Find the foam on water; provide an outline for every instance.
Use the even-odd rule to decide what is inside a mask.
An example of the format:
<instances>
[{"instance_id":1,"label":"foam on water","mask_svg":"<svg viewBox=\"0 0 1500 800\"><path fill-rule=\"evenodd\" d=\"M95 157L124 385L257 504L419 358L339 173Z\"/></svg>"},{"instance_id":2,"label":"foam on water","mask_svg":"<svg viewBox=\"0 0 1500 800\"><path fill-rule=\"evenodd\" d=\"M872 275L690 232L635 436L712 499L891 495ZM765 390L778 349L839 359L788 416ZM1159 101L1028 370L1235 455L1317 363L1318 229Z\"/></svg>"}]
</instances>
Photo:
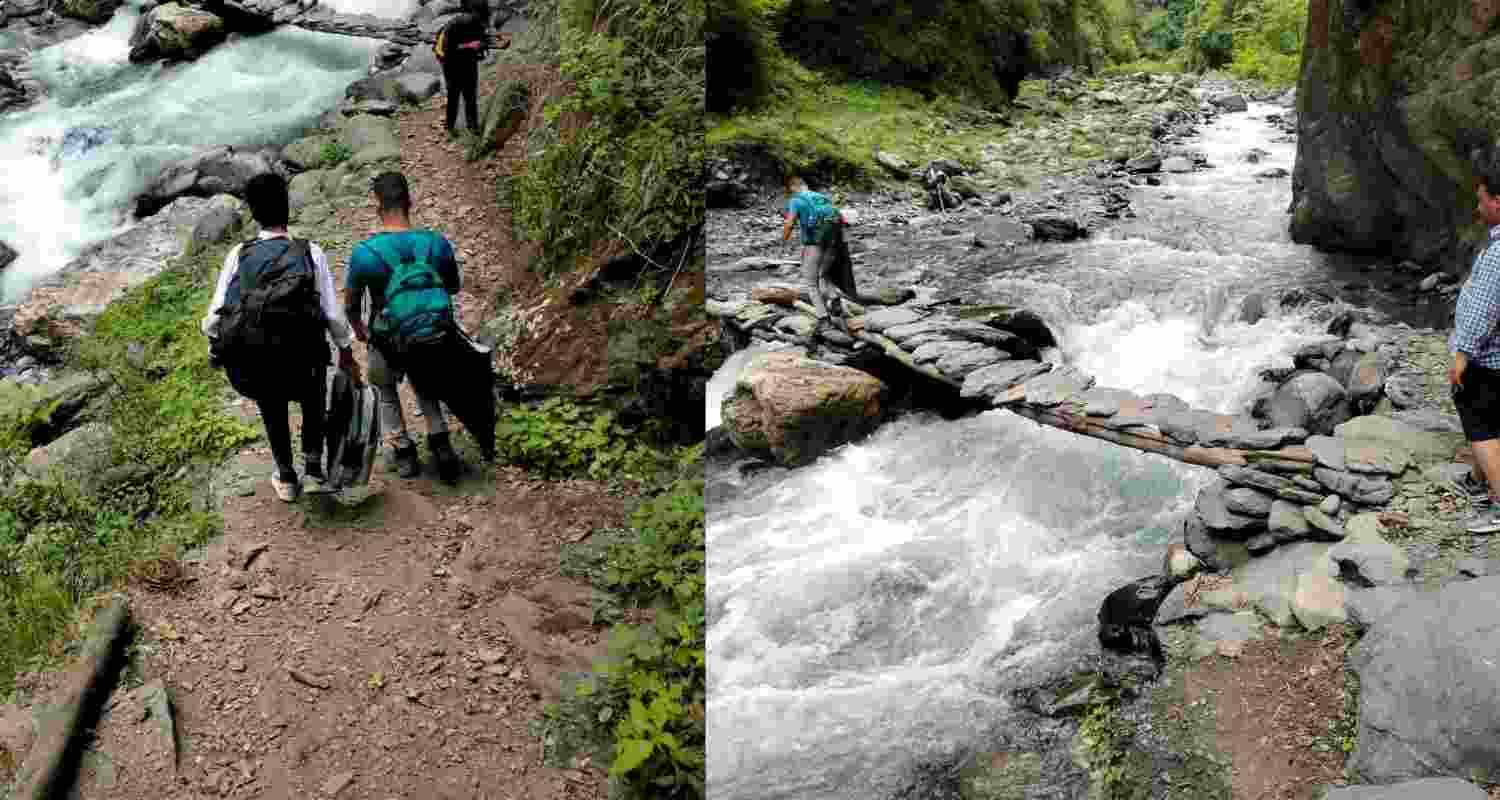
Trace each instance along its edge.
<instances>
[{"instance_id":1,"label":"foam on water","mask_svg":"<svg viewBox=\"0 0 1500 800\"><path fill-rule=\"evenodd\" d=\"M288 141L338 102L346 84L363 76L371 54L382 42L285 28L217 47L194 62L171 67L128 64L128 39L139 10L123 7L106 26L35 54L32 72L47 85L47 98L34 107L0 117L0 161L6 165L6 179L0 187L0 237L21 253L0 279L0 294L5 302L16 302L40 279L58 270L87 245L111 237L130 224L131 202L165 165L205 147L217 145L252 146Z\"/></svg>"}]
</instances>

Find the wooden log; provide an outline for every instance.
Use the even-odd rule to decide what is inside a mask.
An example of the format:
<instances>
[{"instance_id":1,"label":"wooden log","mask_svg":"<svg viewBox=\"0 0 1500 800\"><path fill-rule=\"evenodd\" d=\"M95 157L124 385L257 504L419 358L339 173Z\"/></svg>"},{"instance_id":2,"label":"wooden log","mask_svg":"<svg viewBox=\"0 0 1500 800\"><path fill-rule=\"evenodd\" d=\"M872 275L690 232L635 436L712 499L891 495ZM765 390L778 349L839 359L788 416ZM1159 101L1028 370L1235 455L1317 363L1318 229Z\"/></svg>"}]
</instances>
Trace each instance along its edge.
<instances>
[{"instance_id":1,"label":"wooden log","mask_svg":"<svg viewBox=\"0 0 1500 800\"><path fill-rule=\"evenodd\" d=\"M1225 465L1245 466L1246 462L1242 451L1226 448L1185 447L1174 443L1163 436L1146 433L1130 433L1113 430L1084 418L1060 414L1023 405L1006 406L1012 412L1042 424L1143 451L1159 454L1186 463L1213 468Z\"/></svg>"}]
</instances>

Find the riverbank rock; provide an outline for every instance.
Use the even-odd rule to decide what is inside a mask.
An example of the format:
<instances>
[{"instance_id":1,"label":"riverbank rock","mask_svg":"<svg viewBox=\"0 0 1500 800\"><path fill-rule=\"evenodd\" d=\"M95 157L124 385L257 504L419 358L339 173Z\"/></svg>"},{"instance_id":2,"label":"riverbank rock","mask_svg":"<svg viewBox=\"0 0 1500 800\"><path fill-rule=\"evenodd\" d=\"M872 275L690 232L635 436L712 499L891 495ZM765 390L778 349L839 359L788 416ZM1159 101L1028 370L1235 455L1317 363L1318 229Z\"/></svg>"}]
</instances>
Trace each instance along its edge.
<instances>
[{"instance_id":1,"label":"riverbank rock","mask_svg":"<svg viewBox=\"0 0 1500 800\"><path fill-rule=\"evenodd\" d=\"M209 148L191 157L167 166L135 201L135 216L142 218L154 215L178 198L187 197L210 197L220 194L242 195L249 179L258 174L275 171L286 177L287 173L276 148L242 149L226 146Z\"/></svg>"},{"instance_id":2,"label":"riverbank rock","mask_svg":"<svg viewBox=\"0 0 1500 800\"><path fill-rule=\"evenodd\" d=\"M734 393L723 401L723 422L737 447L749 451L769 451L780 463L791 466L809 463L826 451L869 434L881 421L886 385L876 378L853 368L830 366L795 354L773 352L756 356L740 372Z\"/></svg>"},{"instance_id":3,"label":"riverbank rock","mask_svg":"<svg viewBox=\"0 0 1500 800\"><path fill-rule=\"evenodd\" d=\"M19 257L19 253L4 242L0 240L0 270L2 270Z\"/></svg>"},{"instance_id":4,"label":"riverbank rock","mask_svg":"<svg viewBox=\"0 0 1500 800\"><path fill-rule=\"evenodd\" d=\"M15 309L12 327L15 334L26 340L45 339L49 349L77 336L108 304L160 272L169 260L183 253L194 227L202 217L221 207L241 209L243 204L237 198L223 196L210 199L186 197L174 201L156 214L116 237L92 246L36 287L29 298ZM45 356L33 349L31 354Z\"/></svg>"},{"instance_id":5,"label":"riverbank rock","mask_svg":"<svg viewBox=\"0 0 1500 800\"><path fill-rule=\"evenodd\" d=\"M129 60L133 63L141 63L161 59L172 61L195 59L226 38L224 19L212 13L174 2L169 2L158 6L141 16L130 40Z\"/></svg>"},{"instance_id":6,"label":"riverbank rock","mask_svg":"<svg viewBox=\"0 0 1500 800\"><path fill-rule=\"evenodd\" d=\"M1245 97L1241 94L1233 93L1210 96L1209 102L1224 113L1243 112L1248 110L1248 105Z\"/></svg>"},{"instance_id":7,"label":"riverbank rock","mask_svg":"<svg viewBox=\"0 0 1500 800\"><path fill-rule=\"evenodd\" d=\"M1134 581L1111 592L1102 603L1098 613L1098 639L1102 647L1119 653L1150 656L1158 665L1164 661L1164 655L1155 631L1154 623L1159 608L1177 581L1169 576L1157 575Z\"/></svg>"},{"instance_id":8,"label":"riverbank rock","mask_svg":"<svg viewBox=\"0 0 1500 800\"><path fill-rule=\"evenodd\" d=\"M1436 592L1404 587L1381 587L1350 592L1350 617L1366 631L1349 658L1350 666L1359 674L1360 688L1357 743L1347 765L1370 782L1387 783L1435 774L1466 775L1472 770L1487 770L1500 761L1500 739L1491 734L1500 727L1500 637L1494 636L1494 609L1500 601L1500 575L1448 584Z\"/></svg>"},{"instance_id":9,"label":"riverbank rock","mask_svg":"<svg viewBox=\"0 0 1500 800\"><path fill-rule=\"evenodd\" d=\"M1308 371L1297 374L1278 388L1265 408L1265 417L1273 426L1302 428L1313 434L1329 434L1339 424L1347 420L1351 415L1345 389L1336 379L1324 373Z\"/></svg>"}]
</instances>

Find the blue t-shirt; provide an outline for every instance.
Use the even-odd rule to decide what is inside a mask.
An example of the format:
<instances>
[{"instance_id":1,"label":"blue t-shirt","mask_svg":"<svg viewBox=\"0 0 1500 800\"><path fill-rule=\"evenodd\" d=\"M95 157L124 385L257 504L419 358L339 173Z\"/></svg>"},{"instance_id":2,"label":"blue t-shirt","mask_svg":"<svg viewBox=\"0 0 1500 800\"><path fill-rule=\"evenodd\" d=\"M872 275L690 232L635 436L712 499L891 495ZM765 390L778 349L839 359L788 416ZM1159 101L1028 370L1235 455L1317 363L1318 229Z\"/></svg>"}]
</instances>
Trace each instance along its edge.
<instances>
[{"instance_id":1,"label":"blue t-shirt","mask_svg":"<svg viewBox=\"0 0 1500 800\"><path fill-rule=\"evenodd\" d=\"M372 317L380 312L385 304L385 290L393 274L391 269L369 245L375 243L385 252L393 257L393 263L399 263L399 256L405 253L414 253L427 242L430 261L451 295L460 289L460 276L452 245L442 234L429 230L421 230L379 233L353 247L346 275L345 287L358 310L363 308L363 292L369 290L372 304Z\"/></svg>"},{"instance_id":2,"label":"blue t-shirt","mask_svg":"<svg viewBox=\"0 0 1500 800\"><path fill-rule=\"evenodd\" d=\"M798 220L804 246L817 244L817 229L821 221L837 216L838 211L826 196L816 192L805 190L792 196L787 203L785 213L788 217L795 215Z\"/></svg>"}]
</instances>

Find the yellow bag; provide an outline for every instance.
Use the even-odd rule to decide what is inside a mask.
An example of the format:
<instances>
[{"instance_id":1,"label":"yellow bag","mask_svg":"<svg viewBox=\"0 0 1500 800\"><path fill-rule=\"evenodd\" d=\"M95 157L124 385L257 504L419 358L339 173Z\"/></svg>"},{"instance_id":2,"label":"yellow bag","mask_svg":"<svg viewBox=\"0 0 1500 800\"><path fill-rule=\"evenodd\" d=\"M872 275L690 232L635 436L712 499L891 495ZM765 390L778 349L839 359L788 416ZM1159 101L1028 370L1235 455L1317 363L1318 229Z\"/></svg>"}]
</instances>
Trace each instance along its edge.
<instances>
[{"instance_id":1,"label":"yellow bag","mask_svg":"<svg viewBox=\"0 0 1500 800\"><path fill-rule=\"evenodd\" d=\"M446 26L438 35L434 44L433 52L435 56L440 62L445 61L446 57L445 46Z\"/></svg>"}]
</instances>

